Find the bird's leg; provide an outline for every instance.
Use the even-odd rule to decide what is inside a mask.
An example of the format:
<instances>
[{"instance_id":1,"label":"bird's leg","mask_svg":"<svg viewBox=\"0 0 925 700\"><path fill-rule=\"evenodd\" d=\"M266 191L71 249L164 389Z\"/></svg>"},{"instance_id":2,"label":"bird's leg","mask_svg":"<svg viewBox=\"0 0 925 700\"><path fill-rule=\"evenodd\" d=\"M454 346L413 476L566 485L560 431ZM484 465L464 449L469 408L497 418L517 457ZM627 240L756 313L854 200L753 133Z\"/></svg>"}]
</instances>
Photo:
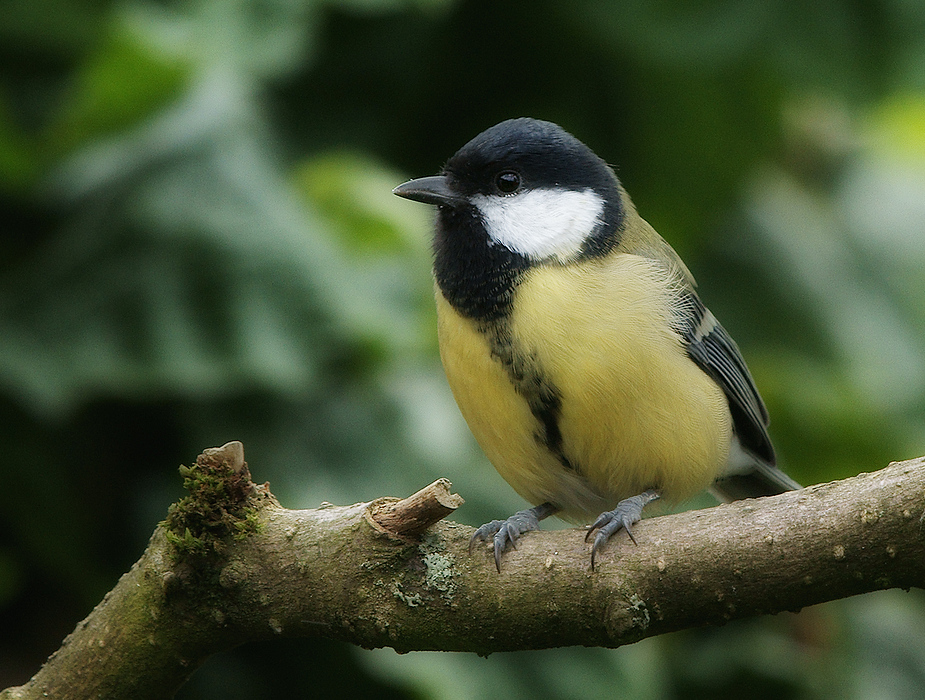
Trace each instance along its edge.
<instances>
[{"instance_id":1,"label":"bird's leg","mask_svg":"<svg viewBox=\"0 0 925 700\"><path fill-rule=\"evenodd\" d=\"M509 547L516 549L516 541L521 534L538 529L540 521L558 512L559 508L547 502L534 507L519 511L505 520L494 520L480 526L469 541L470 555L475 541L484 542L491 538L493 539L494 558L497 570L500 574L500 562L502 553Z\"/></svg>"},{"instance_id":2,"label":"bird's leg","mask_svg":"<svg viewBox=\"0 0 925 700\"><path fill-rule=\"evenodd\" d=\"M585 540L587 542L593 533L597 531L591 551L591 568L594 569L596 553L603 544L607 542L610 537L621 529L625 529L631 540L636 544L637 543L630 527L641 519L644 506L661 497L659 491L651 488L638 495L620 501L615 509L602 513L588 530Z\"/></svg>"}]
</instances>

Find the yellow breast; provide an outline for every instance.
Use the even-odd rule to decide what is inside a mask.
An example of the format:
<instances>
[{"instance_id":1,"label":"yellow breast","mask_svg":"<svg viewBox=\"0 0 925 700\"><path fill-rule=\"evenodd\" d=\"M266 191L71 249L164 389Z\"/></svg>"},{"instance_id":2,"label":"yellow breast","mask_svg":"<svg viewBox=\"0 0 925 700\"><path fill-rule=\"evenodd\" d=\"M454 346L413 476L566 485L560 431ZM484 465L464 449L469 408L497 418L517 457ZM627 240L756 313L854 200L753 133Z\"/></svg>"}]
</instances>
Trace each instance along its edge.
<instances>
[{"instance_id":1,"label":"yellow breast","mask_svg":"<svg viewBox=\"0 0 925 700\"><path fill-rule=\"evenodd\" d=\"M670 304L678 286L665 270L647 258L621 254L568 266L539 266L529 271L518 287L508 330L516 347L559 392L561 403L558 425L562 436L562 450L575 469L566 469L538 438L540 426L523 397L518 394L505 367L490 353L489 342L474 322L459 315L437 291L440 350L447 377L461 411L481 447L504 479L530 503L550 502L562 508L567 519L587 519L648 488L659 488L668 500L682 500L707 487L726 465L732 433L728 404L720 388L686 356L680 337L670 329Z\"/></svg>"}]
</instances>

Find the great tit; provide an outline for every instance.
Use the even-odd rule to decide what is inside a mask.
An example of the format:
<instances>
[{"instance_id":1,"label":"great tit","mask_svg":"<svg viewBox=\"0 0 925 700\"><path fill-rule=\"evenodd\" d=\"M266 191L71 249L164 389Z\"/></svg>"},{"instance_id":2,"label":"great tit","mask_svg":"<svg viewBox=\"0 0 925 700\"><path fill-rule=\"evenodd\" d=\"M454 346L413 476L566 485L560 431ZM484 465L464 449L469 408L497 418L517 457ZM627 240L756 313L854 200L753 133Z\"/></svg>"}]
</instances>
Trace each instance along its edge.
<instances>
[{"instance_id":1,"label":"great tit","mask_svg":"<svg viewBox=\"0 0 925 700\"><path fill-rule=\"evenodd\" d=\"M676 253L639 214L612 169L579 140L551 122L522 118L501 122L475 137L450 158L440 175L412 180L393 189L395 195L438 206L433 247L440 354L452 392L474 436L498 472L533 507L478 527L470 543L492 539L498 572L502 553L553 513L569 521L593 522L585 539L596 533L591 550L591 568L602 545L621 528L636 542L632 529L647 504L659 498L678 503L711 486L725 499L777 494L800 486L775 466L775 454L767 432L768 413L736 344L696 294L694 278Z\"/></svg>"}]
</instances>

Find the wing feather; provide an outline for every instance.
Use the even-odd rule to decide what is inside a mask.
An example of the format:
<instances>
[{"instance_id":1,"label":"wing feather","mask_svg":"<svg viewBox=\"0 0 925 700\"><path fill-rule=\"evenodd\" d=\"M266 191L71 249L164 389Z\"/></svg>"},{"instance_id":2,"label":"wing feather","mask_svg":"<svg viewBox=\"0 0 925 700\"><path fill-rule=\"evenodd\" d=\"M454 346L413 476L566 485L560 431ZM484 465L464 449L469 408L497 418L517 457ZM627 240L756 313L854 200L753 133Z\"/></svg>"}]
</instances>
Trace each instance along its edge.
<instances>
[{"instance_id":1,"label":"wing feather","mask_svg":"<svg viewBox=\"0 0 925 700\"><path fill-rule=\"evenodd\" d=\"M776 464L776 457L767 431L768 413L742 356L734 340L703 304L694 291L685 292L681 305L682 315L679 325L679 330L687 345L687 352L691 359L721 387L729 402L735 431L742 448L765 464L772 466Z\"/></svg>"}]
</instances>

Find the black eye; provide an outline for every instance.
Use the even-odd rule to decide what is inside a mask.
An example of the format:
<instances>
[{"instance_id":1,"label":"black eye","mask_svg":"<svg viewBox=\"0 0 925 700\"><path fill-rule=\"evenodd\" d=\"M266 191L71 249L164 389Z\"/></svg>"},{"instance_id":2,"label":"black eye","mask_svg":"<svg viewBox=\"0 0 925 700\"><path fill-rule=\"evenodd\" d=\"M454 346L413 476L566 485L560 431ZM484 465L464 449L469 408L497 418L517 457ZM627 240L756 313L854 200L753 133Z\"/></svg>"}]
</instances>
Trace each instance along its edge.
<instances>
[{"instance_id":1,"label":"black eye","mask_svg":"<svg viewBox=\"0 0 925 700\"><path fill-rule=\"evenodd\" d=\"M521 178L519 174L513 171L506 170L497 174L495 178L495 184L498 190L506 195L514 192L520 188L521 184Z\"/></svg>"}]
</instances>

